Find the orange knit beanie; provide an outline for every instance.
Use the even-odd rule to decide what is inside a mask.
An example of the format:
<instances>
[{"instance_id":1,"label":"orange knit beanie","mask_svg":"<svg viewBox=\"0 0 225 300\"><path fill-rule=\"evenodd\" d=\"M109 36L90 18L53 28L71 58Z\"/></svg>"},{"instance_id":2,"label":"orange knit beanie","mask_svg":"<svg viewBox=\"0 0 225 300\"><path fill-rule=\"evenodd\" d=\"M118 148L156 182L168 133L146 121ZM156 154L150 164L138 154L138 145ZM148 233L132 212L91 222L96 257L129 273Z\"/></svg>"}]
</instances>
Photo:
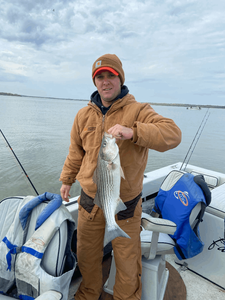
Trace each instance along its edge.
<instances>
[{"instance_id":1,"label":"orange knit beanie","mask_svg":"<svg viewBox=\"0 0 225 300\"><path fill-rule=\"evenodd\" d=\"M122 67L122 63L118 57L114 54L105 54L97 59L94 63L92 67L92 78L95 85L95 83L94 78L98 72L99 71L104 71L102 70L110 71L116 75L118 75L121 81L121 85L123 85L125 80L125 77L124 72Z\"/></svg>"}]
</instances>

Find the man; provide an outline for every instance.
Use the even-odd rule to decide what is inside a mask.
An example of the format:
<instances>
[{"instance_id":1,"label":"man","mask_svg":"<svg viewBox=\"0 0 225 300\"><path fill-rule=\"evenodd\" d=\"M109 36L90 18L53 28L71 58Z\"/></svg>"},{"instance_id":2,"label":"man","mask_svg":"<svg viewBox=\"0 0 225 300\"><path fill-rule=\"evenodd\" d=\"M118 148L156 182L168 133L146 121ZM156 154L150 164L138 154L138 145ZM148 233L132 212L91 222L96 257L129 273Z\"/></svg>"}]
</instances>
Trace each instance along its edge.
<instances>
[{"instance_id":1,"label":"man","mask_svg":"<svg viewBox=\"0 0 225 300\"><path fill-rule=\"evenodd\" d=\"M79 206L77 236L78 241L77 248L78 263L82 276L82 282L75 296L76 300L98 300L102 290L102 265L104 230L105 222L102 210L97 206L93 202L97 188L93 181L93 174L97 164L97 159L103 133L108 132L116 138L119 149L121 164L125 178L121 180L120 197L128 208L124 211L119 212L116 216L117 223L132 239L120 237L116 238L112 242L117 271L113 297L117 300L126 300L141 299L141 250L140 239L141 207L141 195L144 173L147 162L149 149L153 149L162 152L176 147L181 141L181 131L172 120L158 115L149 104L138 103L124 84L125 78L121 61L116 55L106 54L95 60L92 69L92 79L98 90L92 94L87 107L83 108L77 113L71 132L71 145L60 178L62 182L61 195L65 201L69 201L69 192L72 184L78 179L82 188L81 195L79 199Z\"/></svg>"}]
</instances>

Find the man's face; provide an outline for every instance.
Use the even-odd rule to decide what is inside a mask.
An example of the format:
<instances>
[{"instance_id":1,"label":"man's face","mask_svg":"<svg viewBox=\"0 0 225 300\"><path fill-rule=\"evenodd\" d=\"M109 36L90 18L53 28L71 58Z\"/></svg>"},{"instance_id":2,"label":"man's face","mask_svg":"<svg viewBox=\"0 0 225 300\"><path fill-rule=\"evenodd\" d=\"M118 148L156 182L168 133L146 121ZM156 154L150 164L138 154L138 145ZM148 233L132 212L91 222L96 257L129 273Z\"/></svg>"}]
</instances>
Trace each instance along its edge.
<instances>
[{"instance_id":1,"label":"man's face","mask_svg":"<svg viewBox=\"0 0 225 300\"><path fill-rule=\"evenodd\" d=\"M121 82L119 77L108 71L104 71L99 73L95 76L95 82L96 86L101 98L102 102L102 104L106 107L110 106L113 102L113 101L121 92Z\"/></svg>"}]
</instances>

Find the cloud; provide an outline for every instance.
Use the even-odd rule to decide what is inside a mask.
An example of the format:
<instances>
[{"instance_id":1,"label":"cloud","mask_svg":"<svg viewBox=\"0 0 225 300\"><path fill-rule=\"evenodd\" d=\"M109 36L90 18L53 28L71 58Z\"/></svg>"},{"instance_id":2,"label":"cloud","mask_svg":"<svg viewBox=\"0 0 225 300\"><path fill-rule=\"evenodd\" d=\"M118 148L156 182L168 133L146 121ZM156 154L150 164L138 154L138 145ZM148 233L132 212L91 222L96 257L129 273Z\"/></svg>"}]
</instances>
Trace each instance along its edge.
<instances>
[{"instance_id":1,"label":"cloud","mask_svg":"<svg viewBox=\"0 0 225 300\"><path fill-rule=\"evenodd\" d=\"M143 95L154 90L155 102L162 99L162 90L168 88L168 93L164 92L166 97L180 101L182 93L177 96L177 87L182 86L183 98L193 94L195 101L204 101L201 97L197 98L196 90L201 89L200 95L205 90L212 94L219 90L224 91L225 87L223 75L225 55L225 4L224 0L219 0L214 3L202 0L188 0L184 1L172 0L157 1L117 0L106 3L100 0L57 0L53 1L47 0L24 0L6 1L0 0L2 10L0 18L0 75L1 81L0 90L4 91L3 81L13 79L29 83L29 91L33 89L37 94L37 81L40 88L40 95L56 96L72 98L88 98L94 87L90 77L92 64L95 59L105 53L116 53L122 60L126 75L126 82L131 92L135 91ZM19 84L11 86L9 92L19 93L15 89ZM26 94L26 84L22 84L20 89Z\"/></svg>"}]
</instances>

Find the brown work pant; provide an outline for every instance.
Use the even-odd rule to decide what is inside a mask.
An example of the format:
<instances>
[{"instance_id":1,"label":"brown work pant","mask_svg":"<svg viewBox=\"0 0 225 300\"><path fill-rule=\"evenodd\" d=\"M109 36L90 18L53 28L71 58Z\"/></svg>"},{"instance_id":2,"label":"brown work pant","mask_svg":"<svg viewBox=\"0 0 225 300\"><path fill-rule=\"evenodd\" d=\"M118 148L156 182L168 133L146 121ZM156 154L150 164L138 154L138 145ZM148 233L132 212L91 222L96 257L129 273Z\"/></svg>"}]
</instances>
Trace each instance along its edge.
<instances>
[{"instance_id":1,"label":"brown work pant","mask_svg":"<svg viewBox=\"0 0 225 300\"><path fill-rule=\"evenodd\" d=\"M78 290L75 296L75 300L98 300L102 291L102 269L103 245L105 226L105 220L102 210L95 205L89 214L84 208L79 205L77 239L77 253L78 263L82 276L82 281ZM134 300L141 299L141 273L142 269L141 258L140 230L141 216L142 210L141 206L142 200L140 199L135 209L133 217L121 220L117 220L118 225L131 237L131 239L120 237L116 238L112 242L116 267L116 276L113 295L115 300Z\"/></svg>"}]
</instances>

